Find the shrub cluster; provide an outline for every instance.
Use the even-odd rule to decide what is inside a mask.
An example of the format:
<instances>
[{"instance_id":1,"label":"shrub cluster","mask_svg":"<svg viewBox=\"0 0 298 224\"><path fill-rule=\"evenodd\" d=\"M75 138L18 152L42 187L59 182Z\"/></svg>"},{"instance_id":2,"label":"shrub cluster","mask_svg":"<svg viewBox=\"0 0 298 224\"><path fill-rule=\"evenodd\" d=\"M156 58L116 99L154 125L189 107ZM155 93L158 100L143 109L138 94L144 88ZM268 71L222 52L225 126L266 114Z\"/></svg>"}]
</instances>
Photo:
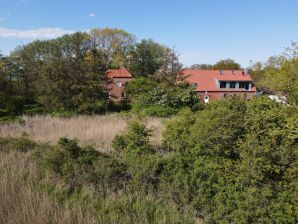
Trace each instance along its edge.
<instances>
[{"instance_id":1,"label":"shrub cluster","mask_svg":"<svg viewBox=\"0 0 298 224\"><path fill-rule=\"evenodd\" d=\"M164 117L168 117L177 114L182 108L186 108L199 109L202 107L199 102L198 98L192 86L184 86L174 85L167 83L159 83L149 78L140 77L136 79L129 83L126 89L127 93L129 97L132 102L132 107L133 111L141 112L146 115Z\"/></svg>"},{"instance_id":2,"label":"shrub cluster","mask_svg":"<svg viewBox=\"0 0 298 224\"><path fill-rule=\"evenodd\" d=\"M124 160L128 161L128 169L133 177L131 184L134 189L142 189L168 195L181 210L191 209L207 223L294 223L298 221L297 198L297 173L298 125L297 108L284 106L264 98L256 98L250 101L239 98L231 98L224 101L209 104L203 111L193 112L189 109L181 112L172 120L168 123L164 136L164 145L167 150L163 153L156 151L149 143L148 138L150 131L140 124L133 123L126 132L114 139L114 147L122 152Z\"/></svg>"},{"instance_id":3,"label":"shrub cluster","mask_svg":"<svg viewBox=\"0 0 298 224\"><path fill-rule=\"evenodd\" d=\"M187 203L193 206L196 211L203 215L207 223L296 223L298 219L297 200L297 173L298 125L297 108L284 106L264 98L256 98L248 102L241 99L234 98L208 105L206 109L198 113L194 113L188 110L183 112L167 125L165 136L165 144L174 151L178 158L183 158L187 160L186 164L179 172L180 163L173 163L175 172L174 177L182 171L184 175L182 179L178 181L179 185L178 197L184 199L187 194ZM177 179L169 179L170 186L175 186ZM181 186L185 179L186 184Z\"/></svg>"}]
</instances>

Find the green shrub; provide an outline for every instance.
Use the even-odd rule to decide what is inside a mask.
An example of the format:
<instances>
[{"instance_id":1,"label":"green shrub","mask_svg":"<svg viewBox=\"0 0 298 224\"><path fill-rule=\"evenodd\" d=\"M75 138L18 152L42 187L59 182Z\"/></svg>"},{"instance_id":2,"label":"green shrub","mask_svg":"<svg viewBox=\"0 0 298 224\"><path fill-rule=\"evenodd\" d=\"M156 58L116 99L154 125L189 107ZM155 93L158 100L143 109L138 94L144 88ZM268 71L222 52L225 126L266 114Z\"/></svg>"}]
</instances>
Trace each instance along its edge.
<instances>
[{"instance_id":1,"label":"green shrub","mask_svg":"<svg viewBox=\"0 0 298 224\"><path fill-rule=\"evenodd\" d=\"M124 183L129 177L126 173L126 169L125 165L118 162L107 154L101 153L92 148L88 146L83 148L79 146L77 141L64 138L61 138L59 141L57 146L46 155L44 165L49 169L61 177L69 184L73 187L80 187L86 184L90 183L96 185L103 186L106 188L111 185L112 187L116 189ZM101 189L104 191L107 189Z\"/></svg>"},{"instance_id":2,"label":"green shrub","mask_svg":"<svg viewBox=\"0 0 298 224\"><path fill-rule=\"evenodd\" d=\"M151 147L149 143L149 139L152 135L152 130L147 128L144 124L141 124L137 122L132 122L131 124L130 122L128 129L122 134L115 137L112 143L113 148L119 153L124 155L125 157L130 158L134 158L150 154L152 151Z\"/></svg>"},{"instance_id":3,"label":"green shrub","mask_svg":"<svg viewBox=\"0 0 298 224\"><path fill-rule=\"evenodd\" d=\"M126 88L129 98L132 102L132 107L133 111L143 112L146 115L164 117L168 117L176 114L183 108L187 107L195 109L200 109L201 107L196 93L193 87L189 86L171 85L163 83L159 83L148 78L143 78L143 77L134 80L128 84L127 88Z\"/></svg>"},{"instance_id":4,"label":"green shrub","mask_svg":"<svg viewBox=\"0 0 298 224\"><path fill-rule=\"evenodd\" d=\"M0 138L0 151L4 151L15 150L21 152L26 152L34 150L37 144L29 139L27 134L25 133L23 133L22 137L18 138L9 138L11 137L5 138Z\"/></svg>"},{"instance_id":5,"label":"green shrub","mask_svg":"<svg viewBox=\"0 0 298 224\"><path fill-rule=\"evenodd\" d=\"M165 135L165 144L176 151L172 160L169 156L160 178L167 189L170 185L176 202L189 205L204 217L205 223L294 223L298 221L297 199L295 195L297 191L297 159L298 125L297 108L285 106L265 98L255 98L249 101L238 98L233 98L211 103L202 111L195 115L188 111L180 114L167 125Z\"/></svg>"},{"instance_id":6,"label":"green shrub","mask_svg":"<svg viewBox=\"0 0 298 224\"><path fill-rule=\"evenodd\" d=\"M191 109L185 109L180 112L176 117L170 121L167 122L165 132L163 133L164 141L165 146L171 150L171 149L180 151L187 150L190 143L191 128L194 124L196 120L198 115L190 110Z\"/></svg>"}]
</instances>

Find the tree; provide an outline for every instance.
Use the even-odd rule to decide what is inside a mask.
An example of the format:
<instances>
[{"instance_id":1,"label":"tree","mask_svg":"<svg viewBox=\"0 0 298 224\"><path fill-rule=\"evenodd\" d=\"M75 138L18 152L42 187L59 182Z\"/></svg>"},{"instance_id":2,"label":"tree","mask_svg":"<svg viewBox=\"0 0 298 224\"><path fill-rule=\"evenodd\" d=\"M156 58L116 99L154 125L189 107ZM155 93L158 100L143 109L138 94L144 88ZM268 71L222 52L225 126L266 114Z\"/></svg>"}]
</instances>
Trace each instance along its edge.
<instances>
[{"instance_id":1,"label":"tree","mask_svg":"<svg viewBox=\"0 0 298 224\"><path fill-rule=\"evenodd\" d=\"M98 71L97 67L100 65L101 56L96 53L97 59L91 52L92 46L91 39L88 34L78 32L73 34L60 37L52 40L40 41L34 41L27 45L18 48L12 54L13 59L17 62L18 66L21 70L19 72L21 79L21 84L20 88L28 100L39 103L44 107L45 111L61 111L94 112L102 107L103 91L103 72Z\"/></svg>"},{"instance_id":2,"label":"tree","mask_svg":"<svg viewBox=\"0 0 298 224\"><path fill-rule=\"evenodd\" d=\"M129 68L133 75L137 77L143 76L146 77L154 75L160 68L162 66L164 53L165 53L165 46L159 44L150 39L147 40L145 39L135 45L135 49L131 52L130 64Z\"/></svg>"},{"instance_id":3,"label":"tree","mask_svg":"<svg viewBox=\"0 0 298 224\"><path fill-rule=\"evenodd\" d=\"M102 68L101 66L102 71L106 71L107 69L112 67L114 68L118 68L121 66L127 66L128 61L128 55L133 46L135 42L135 36L125 31L120 29L115 29L106 28L102 29L92 29L90 32L91 39L93 46L93 50L98 51L98 53L102 55L103 63Z\"/></svg>"},{"instance_id":4,"label":"tree","mask_svg":"<svg viewBox=\"0 0 298 224\"><path fill-rule=\"evenodd\" d=\"M181 69L183 65L179 61L177 52L173 49L171 49L154 41L150 39L145 39L136 44L135 48L131 51L130 60L130 69L133 74L138 77L142 76L147 77L152 77L155 81L168 83L173 84L175 83L177 74Z\"/></svg>"},{"instance_id":5,"label":"tree","mask_svg":"<svg viewBox=\"0 0 298 224\"><path fill-rule=\"evenodd\" d=\"M225 60L221 60L216 63L213 67L213 69L220 70L237 70L241 69L241 68L240 64L236 63L234 60L230 59L223 59Z\"/></svg>"},{"instance_id":6,"label":"tree","mask_svg":"<svg viewBox=\"0 0 298 224\"><path fill-rule=\"evenodd\" d=\"M202 69L206 70L209 69L213 69L213 65L207 64L193 64L192 66L191 64L191 69Z\"/></svg>"},{"instance_id":7,"label":"tree","mask_svg":"<svg viewBox=\"0 0 298 224\"><path fill-rule=\"evenodd\" d=\"M160 69L156 72L154 73L153 78L155 80L159 82L163 82L168 83L172 85L175 85L177 76L182 67L182 65L179 61L178 55L176 51L173 49L167 48L167 46L164 50L164 54L162 58L162 61Z\"/></svg>"},{"instance_id":8,"label":"tree","mask_svg":"<svg viewBox=\"0 0 298 224\"><path fill-rule=\"evenodd\" d=\"M298 43L292 43L291 47L287 48L283 55L279 56L270 57L265 64L265 66L261 66L258 70L254 69L251 72L258 90L269 93L279 94L283 95L287 97L290 103L297 105L298 101L298 68L298 53L297 55Z\"/></svg>"},{"instance_id":9,"label":"tree","mask_svg":"<svg viewBox=\"0 0 298 224\"><path fill-rule=\"evenodd\" d=\"M265 67L270 68L281 68L282 65L285 59L285 57L281 55L277 56L272 56L268 58L265 64Z\"/></svg>"}]
</instances>

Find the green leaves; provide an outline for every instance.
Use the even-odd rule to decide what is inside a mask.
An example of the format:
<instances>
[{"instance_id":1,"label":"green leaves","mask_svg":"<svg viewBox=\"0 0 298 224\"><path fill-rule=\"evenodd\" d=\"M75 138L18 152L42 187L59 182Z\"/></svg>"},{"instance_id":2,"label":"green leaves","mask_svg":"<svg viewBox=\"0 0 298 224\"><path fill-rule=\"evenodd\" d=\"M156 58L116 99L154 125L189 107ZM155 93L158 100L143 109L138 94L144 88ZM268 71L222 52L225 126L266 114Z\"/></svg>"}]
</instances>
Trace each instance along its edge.
<instances>
[{"instance_id":1,"label":"green leaves","mask_svg":"<svg viewBox=\"0 0 298 224\"><path fill-rule=\"evenodd\" d=\"M125 132L121 135L117 135L113 141L113 148L123 155L128 158L135 158L144 155L146 155L151 152L151 148L149 143L149 139L152 135L152 130L147 128L146 127L146 126L137 122L132 122L129 126L127 131Z\"/></svg>"},{"instance_id":2,"label":"green leaves","mask_svg":"<svg viewBox=\"0 0 298 224\"><path fill-rule=\"evenodd\" d=\"M198 113L187 111L179 114L167 124L165 135L165 145L185 158L188 154L188 167L184 174L189 176L184 178L192 185L192 192L184 184L179 197L184 198L183 193L190 192L189 202L199 213L204 215L204 222L209 223L294 223L298 220L297 211L294 206L297 202L297 161L298 155L297 108L283 105L262 97L258 97L248 101L238 98L233 98L222 101L211 103L202 111ZM172 168L177 174L181 171L177 162L176 168Z\"/></svg>"},{"instance_id":3,"label":"green leaves","mask_svg":"<svg viewBox=\"0 0 298 224\"><path fill-rule=\"evenodd\" d=\"M164 117L168 117L175 114L182 108L187 107L192 108L200 104L199 103L198 98L194 89L190 86L175 86L163 83L154 82L152 79L140 77L132 81L128 84L126 89L129 97L132 102L133 110L140 111L147 115Z\"/></svg>"}]
</instances>

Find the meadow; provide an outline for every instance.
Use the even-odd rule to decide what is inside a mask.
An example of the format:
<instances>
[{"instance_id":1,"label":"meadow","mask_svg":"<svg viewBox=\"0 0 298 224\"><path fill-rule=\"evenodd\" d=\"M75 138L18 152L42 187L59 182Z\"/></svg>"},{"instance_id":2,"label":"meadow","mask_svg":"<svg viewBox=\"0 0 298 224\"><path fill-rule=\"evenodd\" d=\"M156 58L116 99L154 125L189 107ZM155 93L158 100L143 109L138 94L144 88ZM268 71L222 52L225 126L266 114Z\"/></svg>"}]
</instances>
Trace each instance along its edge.
<instances>
[{"instance_id":1,"label":"meadow","mask_svg":"<svg viewBox=\"0 0 298 224\"><path fill-rule=\"evenodd\" d=\"M32 140L42 143L56 144L61 137L65 137L79 140L80 144L85 145L91 145L100 151L107 152L111 150L111 143L115 136L124 131L130 121L141 118L124 116L117 114L111 114L109 115L79 116L68 118L53 117L49 115L25 116L21 117L21 122L16 122L0 125L0 137L19 137L25 134ZM162 133L164 129L163 121L166 119L150 117L144 117L140 119L145 123L147 127L153 129L153 135L150 142L154 145L160 145L162 142Z\"/></svg>"}]
</instances>

